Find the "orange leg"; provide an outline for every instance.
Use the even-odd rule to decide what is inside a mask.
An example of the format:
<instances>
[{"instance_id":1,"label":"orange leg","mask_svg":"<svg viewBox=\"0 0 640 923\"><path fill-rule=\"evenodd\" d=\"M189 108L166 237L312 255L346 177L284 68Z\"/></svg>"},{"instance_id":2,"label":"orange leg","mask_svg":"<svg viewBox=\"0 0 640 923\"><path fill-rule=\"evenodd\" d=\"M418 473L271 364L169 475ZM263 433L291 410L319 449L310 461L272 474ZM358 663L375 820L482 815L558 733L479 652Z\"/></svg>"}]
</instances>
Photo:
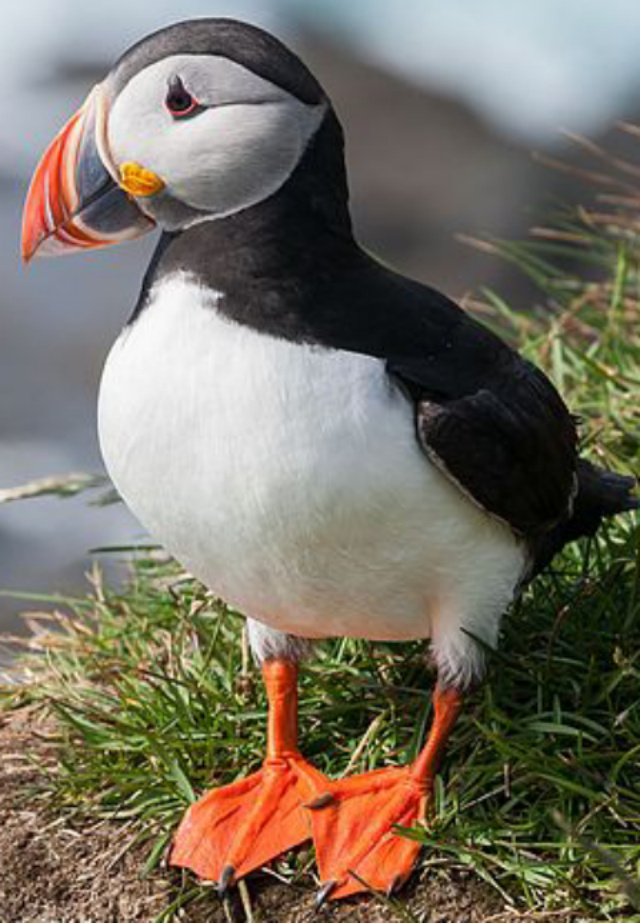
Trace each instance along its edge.
<instances>
[{"instance_id":1,"label":"orange leg","mask_svg":"<svg viewBox=\"0 0 640 923\"><path fill-rule=\"evenodd\" d=\"M319 904L329 898L341 898L367 889L363 882L371 888L390 893L400 886L410 875L420 850L420 844L396 834L393 829L394 825L407 826L426 821L439 760L461 709L461 694L458 690L437 688L434 694L434 720L425 746L414 763L410 767L382 769L339 781L325 783L324 789L330 793L318 799L315 806L312 802L313 833L320 876L323 884L318 896Z\"/></svg>"},{"instance_id":2,"label":"orange leg","mask_svg":"<svg viewBox=\"0 0 640 923\"><path fill-rule=\"evenodd\" d=\"M302 808L302 803L314 798L329 785L326 778L303 759L297 748L297 664L283 660L266 660L262 668L269 704L267 756L259 771L230 785L209 791L189 808L178 829L170 859L170 864L191 869L204 879L217 882L224 892L234 881L311 837L309 813Z\"/></svg>"}]
</instances>

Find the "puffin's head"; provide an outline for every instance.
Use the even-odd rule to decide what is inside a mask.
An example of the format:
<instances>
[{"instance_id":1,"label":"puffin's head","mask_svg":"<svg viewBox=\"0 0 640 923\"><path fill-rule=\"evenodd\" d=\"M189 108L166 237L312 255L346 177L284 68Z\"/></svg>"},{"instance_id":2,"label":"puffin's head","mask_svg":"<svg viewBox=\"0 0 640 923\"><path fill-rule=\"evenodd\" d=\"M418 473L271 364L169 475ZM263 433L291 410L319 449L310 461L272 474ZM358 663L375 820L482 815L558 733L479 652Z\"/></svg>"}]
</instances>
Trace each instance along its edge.
<instances>
[{"instance_id":1,"label":"puffin's head","mask_svg":"<svg viewBox=\"0 0 640 923\"><path fill-rule=\"evenodd\" d=\"M318 83L298 58L274 38L256 27L227 19L204 19L179 23L151 35L127 51L49 146L35 172L24 209L22 247L23 259L109 245L141 235L157 223L172 232L207 219L223 217L257 204L277 191L291 175L331 106Z\"/></svg>"}]
</instances>

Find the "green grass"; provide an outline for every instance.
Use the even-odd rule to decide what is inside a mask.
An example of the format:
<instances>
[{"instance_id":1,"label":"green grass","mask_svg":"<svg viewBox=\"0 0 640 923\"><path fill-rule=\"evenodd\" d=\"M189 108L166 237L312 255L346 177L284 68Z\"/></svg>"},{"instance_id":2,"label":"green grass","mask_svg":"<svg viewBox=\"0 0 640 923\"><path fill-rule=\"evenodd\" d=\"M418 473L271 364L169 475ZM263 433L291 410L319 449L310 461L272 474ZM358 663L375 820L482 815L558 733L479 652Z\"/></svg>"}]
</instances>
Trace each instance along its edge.
<instances>
[{"instance_id":1,"label":"green grass","mask_svg":"<svg viewBox=\"0 0 640 923\"><path fill-rule=\"evenodd\" d=\"M414 834L426 843L423 862L431 866L471 870L515 906L536 911L573 910L581 920L640 919L640 535L633 515L609 524L595 541L573 545L530 587L506 618L499 651L491 655L488 682L471 696L455 732L437 786L437 819L431 830ZM58 718L59 761L45 782L57 808L68 815L127 819L137 837L148 841L147 872L160 862L177 821L189 802L206 786L226 782L259 766L263 751L267 702L243 640L243 619L211 598L192 580L180 578L178 568L146 550L135 558L130 584L120 593L103 588L96 570L94 592L85 599L51 600L62 613L44 615L24 664L25 684L3 692L6 709L38 701ZM596 461L626 472L637 472L640 452L640 243L621 202L607 221L594 219L602 210L559 215L553 227L526 244L500 246L545 292L544 310L519 315L492 293L485 293L483 315L552 376L574 411L583 417L584 450ZM422 743L430 717L429 693L433 680L421 644L389 645L339 639L325 644L301 674L300 720L304 753L331 776L413 758ZM279 868L284 878L313 885L308 852L285 858ZM211 896L185 876L173 908ZM582 262L570 273L557 267L567 255Z\"/></svg>"}]
</instances>

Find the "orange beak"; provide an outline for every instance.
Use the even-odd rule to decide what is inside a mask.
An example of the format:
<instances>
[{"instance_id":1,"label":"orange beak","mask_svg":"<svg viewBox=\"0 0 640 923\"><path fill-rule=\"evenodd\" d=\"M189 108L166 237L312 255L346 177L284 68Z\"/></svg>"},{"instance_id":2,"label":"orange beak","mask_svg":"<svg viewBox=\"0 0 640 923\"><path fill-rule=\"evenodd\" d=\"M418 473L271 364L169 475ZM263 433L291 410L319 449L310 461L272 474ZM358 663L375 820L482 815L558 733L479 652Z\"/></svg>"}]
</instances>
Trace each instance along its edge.
<instances>
[{"instance_id":1,"label":"orange beak","mask_svg":"<svg viewBox=\"0 0 640 923\"><path fill-rule=\"evenodd\" d=\"M133 199L117 184L117 172L111 163L106 140L106 103L102 89L98 84L81 107L70 119L47 149L33 176L24 208L22 230L22 258L27 263L35 254L51 256L111 245L140 236L153 228L154 222L140 210Z\"/></svg>"}]
</instances>

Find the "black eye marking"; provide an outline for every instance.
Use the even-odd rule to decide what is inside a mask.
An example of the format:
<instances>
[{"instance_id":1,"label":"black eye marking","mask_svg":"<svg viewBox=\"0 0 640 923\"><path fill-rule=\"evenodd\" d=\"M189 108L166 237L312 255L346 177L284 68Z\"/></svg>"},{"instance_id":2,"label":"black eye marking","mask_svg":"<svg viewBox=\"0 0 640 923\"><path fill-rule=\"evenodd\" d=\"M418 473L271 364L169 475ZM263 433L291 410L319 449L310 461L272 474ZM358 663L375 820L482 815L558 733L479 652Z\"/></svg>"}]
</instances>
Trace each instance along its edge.
<instances>
[{"instance_id":1,"label":"black eye marking","mask_svg":"<svg viewBox=\"0 0 640 923\"><path fill-rule=\"evenodd\" d=\"M196 114L204 108L184 86L180 77L175 77L170 81L165 101L165 105L172 116L177 119Z\"/></svg>"}]
</instances>

